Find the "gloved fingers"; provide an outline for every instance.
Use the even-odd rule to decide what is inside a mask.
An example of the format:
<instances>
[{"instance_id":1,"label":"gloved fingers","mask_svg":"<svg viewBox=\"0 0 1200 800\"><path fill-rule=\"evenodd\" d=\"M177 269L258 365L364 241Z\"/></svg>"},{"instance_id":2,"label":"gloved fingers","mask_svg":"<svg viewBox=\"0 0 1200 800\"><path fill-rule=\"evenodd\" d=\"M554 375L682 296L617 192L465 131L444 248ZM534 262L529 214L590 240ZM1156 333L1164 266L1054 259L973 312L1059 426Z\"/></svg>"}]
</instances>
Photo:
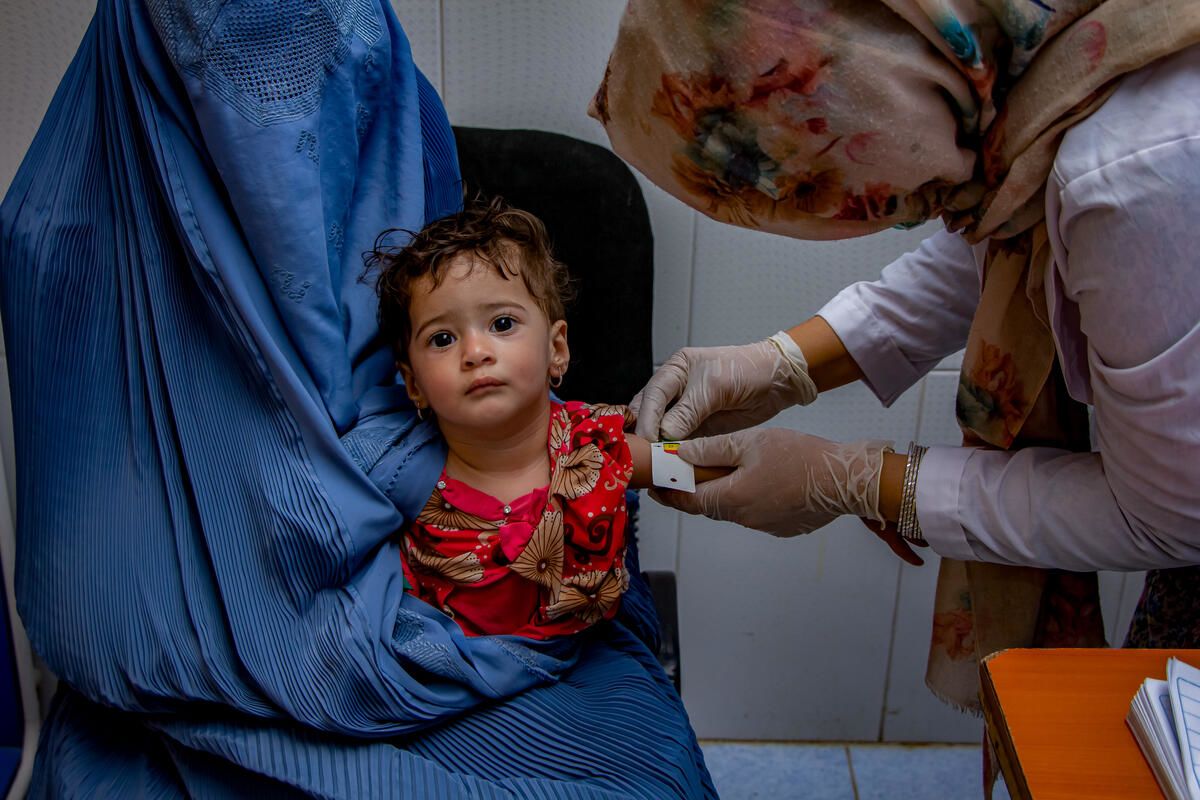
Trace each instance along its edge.
<instances>
[{"instance_id":1,"label":"gloved fingers","mask_svg":"<svg viewBox=\"0 0 1200 800\"><path fill-rule=\"evenodd\" d=\"M708 437L731 433L752 427L768 420L771 416L761 415L752 416L743 410L726 410L713 413L706 417L689 435L694 438ZM763 416L762 420L756 417Z\"/></svg>"},{"instance_id":2,"label":"gloved fingers","mask_svg":"<svg viewBox=\"0 0 1200 800\"><path fill-rule=\"evenodd\" d=\"M655 488L650 488L648 492L649 497L662 505L691 514L700 514L699 506L694 501L693 495L689 493L675 490Z\"/></svg>"},{"instance_id":3,"label":"gloved fingers","mask_svg":"<svg viewBox=\"0 0 1200 800\"><path fill-rule=\"evenodd\" d=\"M636 417L639 413L643 396L643 392L639 391L627 405L631 413Z\"/></svg>"},{"instance_id":4,"label":"gloved fingers","mask_svg":"<svg viewBox=\"0 0 1200 800\"><path fill-rule=\"evenodd\" d=\"M748 433L743 431L715 436L692 439L680 442L678 455L693 466L722 467L735 467L741 465L744 448L742 441ZM728 477L706 483L702 487L707 487L727 481Z\"/></svg>"},{"instance_id":5,"label":"gloved fingers","mask_svg":"<svg viewBox=\"0 0 1200 800\"><path fill-rule=\"evenodd\" d=\"M648 491L648 495L654 500L662 505L678 510L691 515L701 515L716 518L706 512L705 508L697 498L696 494L670 489L653 488Z\"/></svg>"},{"instance_id":6,"label":"gloved fingers","mask_svg":"<svg viewBox=\"0 0 1200 800\"><path fill-rule=\"evenodd\" d=\"M660 425L669 404L681 395L687 384L687 371L685 358L677 353L659 368L639 393L640 400L637 407L638 421L635 431L637 435L650 441L658 441Z\"/></svg>"},{"instance_id":7,"label":"gloved fingers","mask_svg":"<svg viewBox=\"0 0 1200 800\"><path fill-rule=\"evenodd\" d=\"M703 418L704 413L696 408L698 399L702 405L706 399L703 391L698 392L694 391L689 387L683 394L679 401L664 414L660 423L660 430L664 439L678 441L686 438L694 432Z\"/></svg>"},{"instance_id":8,"label":"gloved fingers","mask_svg":"<svg viewBox=\"0 0 1200 800\"><path fill-rule=\"evenodd\" d=\"M860 518L864 525L881 540L900 558L906 562L915 566L922 566L925 562L912 548L909 542L899 535L897 527L891 523L880 523L864 518Z\"/></svg>"},{"instance_id":9,"label":"gloved fingers","mask_svg":"<svg viewBox=\"0 0 1200 800\"><path fill-rule=\"evenodd\" d=\"M659 503L693 515L702 515L715 520L727 519L721 515L721 498L738 480L732 474L699 485L694 493L658 488L653 488L647 493Z\"/></svg>"}]
</instances>

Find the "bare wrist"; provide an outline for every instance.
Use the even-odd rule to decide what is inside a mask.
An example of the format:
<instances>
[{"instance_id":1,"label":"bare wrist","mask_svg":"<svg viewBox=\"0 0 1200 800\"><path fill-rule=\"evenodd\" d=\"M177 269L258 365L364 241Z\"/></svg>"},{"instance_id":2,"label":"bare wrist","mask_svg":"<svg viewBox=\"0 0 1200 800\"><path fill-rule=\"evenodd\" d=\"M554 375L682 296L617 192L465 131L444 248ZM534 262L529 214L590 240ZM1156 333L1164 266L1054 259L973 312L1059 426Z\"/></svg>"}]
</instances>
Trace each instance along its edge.
<instances>
[{"instance_id":1,"label":"bare wrist","mask_svg":"<svg viewBox=\"0 0 1200 800\"><path fill-rule=\"evenodd\" d=\"M808 373L819 392L834 388L859 380L863 377L862 372L830 325L820 317L815 316L788 330L787 335L803 350L808 366Z\"/></svg>"},{"instance_id":2,"label":"bare wrist","mask_svg":"<svg viewBox=\"0 0 1200 800\"><path fill-rule=\"evenodd\" d=\"M904 475L908 459L906 455L893 452L885 452L883 458L883 466L881 471L879 493L879 509L882 516L889 522L896 522L899 518Z\"/></svg>"}]
</instances>

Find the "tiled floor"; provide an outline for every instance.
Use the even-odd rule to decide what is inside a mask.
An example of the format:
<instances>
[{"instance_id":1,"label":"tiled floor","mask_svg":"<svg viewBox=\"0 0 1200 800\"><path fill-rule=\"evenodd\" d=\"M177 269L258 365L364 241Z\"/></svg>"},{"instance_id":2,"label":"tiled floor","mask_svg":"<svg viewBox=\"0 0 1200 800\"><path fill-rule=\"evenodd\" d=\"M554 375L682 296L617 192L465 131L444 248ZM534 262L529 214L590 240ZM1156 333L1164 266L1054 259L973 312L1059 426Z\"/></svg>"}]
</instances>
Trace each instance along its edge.
<instances>
[{"instance_id":1,"label":"tiled floor","mask_svg":"<svg viewBox=\"0 0 1200 800\"><path fill-rule=\"evenodd\" d=\"M701 743L708 766L722 800L771 800L793 798L811 800L977 800L983 797L980 746L966 745L762 744L738 742L705 741ZM997 800L1008 800L1009 796L1000 779L992 796Z\"/></svg>"}]
</instances>

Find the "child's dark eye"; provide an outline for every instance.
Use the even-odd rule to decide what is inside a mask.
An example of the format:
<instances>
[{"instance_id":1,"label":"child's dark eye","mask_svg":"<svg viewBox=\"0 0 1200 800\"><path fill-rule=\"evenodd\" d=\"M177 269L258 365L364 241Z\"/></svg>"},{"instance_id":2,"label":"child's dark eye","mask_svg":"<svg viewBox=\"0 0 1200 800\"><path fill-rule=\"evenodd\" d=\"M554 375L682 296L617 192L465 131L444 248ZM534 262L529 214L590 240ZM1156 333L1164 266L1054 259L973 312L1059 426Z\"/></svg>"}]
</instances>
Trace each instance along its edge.
<instances>
[{"instance_id":1,"label":"child's dark eye","mask_svg":"<svg viewBox=\"0 0 1200 800\"><path fill-rule=\"evenodd\" d=\"M437 332L430 337L429 344L436 348L444 348L450 346L454 341L454 337L450 334L446 332Z\"/></svg>"},{"instance_id":2,"label":"child's dark eye","mask_svg":"<svg viewBox=\"0 0 1200 800\"><path fill-rule=\"evenodd\" d=\"M492 322L492 331L503 333L512 330L516 323L516 320L510 316L501 316Z\"/></svg>"}]
</instances>

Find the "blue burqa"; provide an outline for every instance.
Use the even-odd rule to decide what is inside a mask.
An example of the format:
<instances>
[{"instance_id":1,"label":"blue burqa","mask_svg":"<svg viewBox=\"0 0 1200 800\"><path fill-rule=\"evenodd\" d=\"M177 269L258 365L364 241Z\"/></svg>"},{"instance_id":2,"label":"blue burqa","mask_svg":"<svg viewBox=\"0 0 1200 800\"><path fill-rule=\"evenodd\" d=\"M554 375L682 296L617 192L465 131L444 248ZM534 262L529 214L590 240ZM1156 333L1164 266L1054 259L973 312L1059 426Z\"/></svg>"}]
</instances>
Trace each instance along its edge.
<instances>
[{"instance_id":1,"label":"blue burqa","mask_svg":"<svg viewBox=\"0 0 1200 800\"><path fill-rule=\"evenodd\" d=\"M362 280L362 254L385 227L415 228L458 207L460 191L453 141L441 102L412 63L409 46L385 0L103 0L0 210L0 296L12 384L18 470L17 599L34 647L63 682L42 735L31 797L445 797L666 798L715 794L680 700L643 642L654 623L644 583L636 578L620 618L575 639L542 643L507 637L466 638L448 618L405 593L394 532L424 504L444 460L436 429L416 421L377 332L373 288Z\"/></svg>"}]
</instances>

